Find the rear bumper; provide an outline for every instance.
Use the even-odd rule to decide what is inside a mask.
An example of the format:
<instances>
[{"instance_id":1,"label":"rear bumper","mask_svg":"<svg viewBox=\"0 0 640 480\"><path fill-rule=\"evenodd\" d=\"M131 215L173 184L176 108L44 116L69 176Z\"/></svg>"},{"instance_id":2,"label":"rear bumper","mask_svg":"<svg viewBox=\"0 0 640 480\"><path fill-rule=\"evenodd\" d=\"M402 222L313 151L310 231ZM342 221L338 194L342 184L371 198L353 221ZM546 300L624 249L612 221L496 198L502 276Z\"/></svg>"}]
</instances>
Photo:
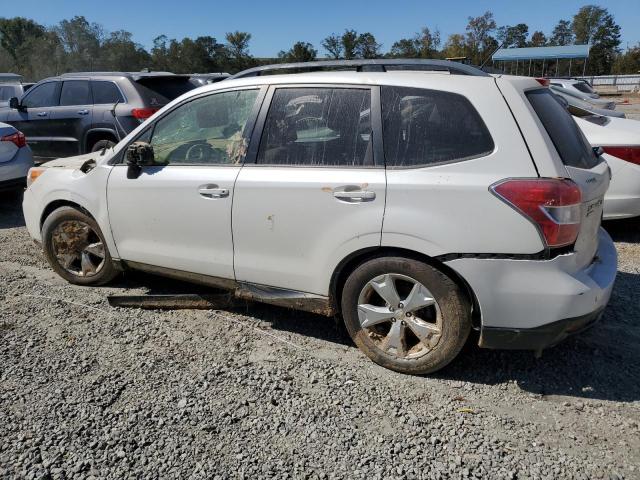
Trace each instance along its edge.
<instances>
[{"instance_id":1,"label":"rear bumper","mask_svg":"<svg viewBox=\"0 0 640 480\"><path fill-rule=\"evenodd\" d=\"M458 259L446 263L468 282L478 301L482 321L480 346L490 348L530 349L536 350L553 344L596 320L601 314L610 298L617 271L617 254L612 240L604 230L600 228L598 249L592 263L582 267L575 267L575 254L562 255L550 260L481 259Z\"/></svg>"},{"instance_id":2,"label":"rear bumper","mask_svg":"<svg viewBox=\"0 0 640 480\"><path fill-rule=\"evenodd\" d=\"M540 350L555 345L570 336L587 329L603 316L604 307L588 314L577 317L562 320L530 329L517 329L494 327L482 327L479 345L484 348L497 349L532 350Z\"/></svg>"},{"instance_id":3,"label":"rear bumper","mask_svg":"<svg viewBox=\"0 0 640 480\"><path fill-rule=\"evenodd\" d=\"M26 178L28 171L34 165L31 150L27 147L23 147L18 150L13 158L9 161L0 163L0 188L5 190L22 188L25 186Z\"/></svg>"}]
</instances>

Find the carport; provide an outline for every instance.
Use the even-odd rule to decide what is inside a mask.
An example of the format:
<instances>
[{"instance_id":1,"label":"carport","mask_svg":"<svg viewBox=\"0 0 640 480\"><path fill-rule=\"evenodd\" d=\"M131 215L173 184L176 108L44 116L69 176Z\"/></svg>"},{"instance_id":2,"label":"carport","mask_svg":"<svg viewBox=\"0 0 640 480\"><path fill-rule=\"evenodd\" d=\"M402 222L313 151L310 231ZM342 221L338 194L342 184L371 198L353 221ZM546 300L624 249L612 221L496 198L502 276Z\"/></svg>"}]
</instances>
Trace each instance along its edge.
<instances>
[{"instance_id":1,"label":"carport","mask_svg":"<svg viewBox=\"0 0 640 480\"><path fill-rule=\"evenodd\" d=\"M565 46L512 48L499 48L492 56L493 66L508 74L520 75L561 76L561 62L565 60L565 69L568 62L568 76L572 76L572 69L578 68L577 74L585 75L587 62L591 45L569 45ZM542 64L540 70L540 60Z\"/></svg>"}]
</instances>

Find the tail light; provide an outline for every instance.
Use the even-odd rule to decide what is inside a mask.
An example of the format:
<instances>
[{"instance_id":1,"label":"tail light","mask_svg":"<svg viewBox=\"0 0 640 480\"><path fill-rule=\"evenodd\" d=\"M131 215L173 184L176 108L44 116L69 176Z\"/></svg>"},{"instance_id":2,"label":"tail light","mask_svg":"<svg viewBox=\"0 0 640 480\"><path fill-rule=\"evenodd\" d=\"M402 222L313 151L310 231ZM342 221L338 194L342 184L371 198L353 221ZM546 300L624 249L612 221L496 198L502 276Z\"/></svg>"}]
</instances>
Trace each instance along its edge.
<instances>
[{"instance_id":1,"label":"tail light","mask_svg":"<svg viewBox=\"0 0 640 480\"><path fill-rule=\"evenodd\" d=\"M550 80L546 78L535 78L536 81L541 85L547 87L550 85Z\"/></svg>"},{"instance_id":2,"label":"tail light","mask_svg":"<svg viewBox=\"0 0 640 480\"><path fill-rule=\"evenodd\" d=\"M131 113L134 118L141 120L146 120L159 110L158 108L134 108L136 109L132 109Z\"/></svg>"},{"instance_id":3,"label":"tail light","mask_svg":"<svg viewBox=\"0 0 640 480\"><path fill-rule=\"evenodd\" d=\"M19 131L13 134L0 137L0 141L5 142L11 142L15 144L19 148L27 146L26 136L21 132Z\"/></svg>"},{"instance_id":4,"label":"tail light","mask_svg":"<svg viewBox=\"0 0 640 480\"><path fill-rule=\"evenodd\" d=\"M629 162L640 166L640 146L624 146L622 147L602 147L604 152L608 154Z\"/></svg>"},{"instance_id":5,"label":"tail light","mask_svg":"<svg viewBox=\"0 0 640 480\"><path fill-rule=\"evenodd\" d=\"M579 188L573 181L566 179L542 179L521 179L505 180L494 185L490 188L498 197L530 219L538 228L548 247L552 248L574 244L580 231L582 194Z\"/></svg>"}]
</instances>

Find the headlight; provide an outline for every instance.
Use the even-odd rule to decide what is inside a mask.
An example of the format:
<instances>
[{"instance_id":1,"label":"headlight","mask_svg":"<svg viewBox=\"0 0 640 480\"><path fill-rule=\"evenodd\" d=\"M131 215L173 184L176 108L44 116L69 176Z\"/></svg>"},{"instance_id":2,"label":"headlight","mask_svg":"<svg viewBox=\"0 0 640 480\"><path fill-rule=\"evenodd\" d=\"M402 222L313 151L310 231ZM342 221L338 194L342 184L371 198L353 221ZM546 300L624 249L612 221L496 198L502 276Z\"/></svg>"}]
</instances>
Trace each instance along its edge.
<instances>
[{"instance_id":1,"label":"headlight","mask_svg":"<svg viewBox=\"0 0 640 480\"><path fill-rule=\"evenodd\" d=\"M28 189L45 170L45 168L41 167L33 167L28 171L27 178L27 187Z\"/></svg>"}]
</instances>

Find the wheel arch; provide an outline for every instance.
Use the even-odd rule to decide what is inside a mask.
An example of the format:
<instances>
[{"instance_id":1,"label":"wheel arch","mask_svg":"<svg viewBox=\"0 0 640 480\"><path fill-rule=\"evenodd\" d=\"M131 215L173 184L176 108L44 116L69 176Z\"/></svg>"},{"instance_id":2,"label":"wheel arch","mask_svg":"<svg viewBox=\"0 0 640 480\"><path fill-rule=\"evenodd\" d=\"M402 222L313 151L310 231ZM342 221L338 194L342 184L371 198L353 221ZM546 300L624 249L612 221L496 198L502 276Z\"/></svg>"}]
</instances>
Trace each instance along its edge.
<instances>
[{"instance_id":1,"label":"wheel arch","mask_svg":"<svg viewBox=\"0 0 640 480\"><path fill-rule=\"evenodd\" d=\"M118 140L115 129L105 128L94 128L87 131L85 135L84 144L84 152L86 153L90 152L92 146L97 142L101 140L114 140L117 144Z\"/></svg>"},{"instance_id":2,"label":"wheel arch","mask_svg":"<svg viewBox=\"0 0 640 480\"><path fill-rule=\"evenodd\" d=\"M94 215L90 214L92 213L79 204L72 201L63 199L54 200L47 204L42 213L40 218L39 225L39 229L42 230L44 223L49 215L56 210L61 207L67 206L81 211L90 217L98 223Z\"/></svg>"},{"instance_id":3,"label":"wheel arch","mask_svg":"<svg viewBox=\"0 0 640 480\"><path fill-rule=\"evenodd\" d=\"M408 258L423 262L439 270L450 278L456 283L468 300L471 307L472 325L474 329L479 329L481 325L481 315L478 301L475 294L467 281L459 274L449 266L437 259L416 251L402 248L385 246L383 247L372 247L359 250L352 253L342 260L335 269L332 275L329 290L331 300L336 311L340 311L342 289L350 273L354 271L358 266L366 261L376 258L391 256L396 256Z\"/></svg>"}]
</instances>

